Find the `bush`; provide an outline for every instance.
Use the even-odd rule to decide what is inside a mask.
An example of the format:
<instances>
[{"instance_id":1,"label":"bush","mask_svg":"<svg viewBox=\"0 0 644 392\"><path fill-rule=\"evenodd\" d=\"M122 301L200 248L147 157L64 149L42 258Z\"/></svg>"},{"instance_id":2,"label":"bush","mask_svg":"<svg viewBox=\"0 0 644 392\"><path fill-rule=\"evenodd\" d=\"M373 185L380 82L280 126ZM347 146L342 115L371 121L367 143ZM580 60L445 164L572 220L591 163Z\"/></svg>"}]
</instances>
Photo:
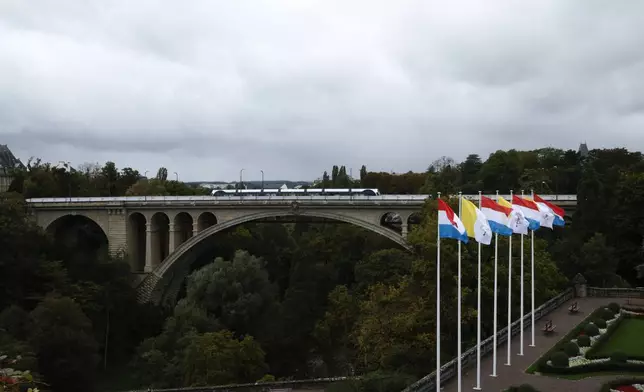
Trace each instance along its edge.
<instances>
[{"instance_id":1,"label":"bush","mask_svg":"<svg viewBox=\"0 0 644 392\"><path fill-rule=\"evenodd\" d=\"M602 329L606 328L607 324L606 320L602 319L596 319L598 320L594 320L593 323L600 329Z\"/></svg>"},{"instance_id":2,"label":"bush","mask_svg":"<svg viewBox=\"0 0 644 392\"><path fill-rule=\"evenodd\" d=\"M619 313L619 312L621 308L619 304L613 302L608 305L608 309L609 309L615 314Z\"/></svg>"},{"instance_id":3,"label":"bush","mask_svg":"<svg viewBox=\"0 0 644 392\"><path fill-rule=\"evenodd\" d=\"M606 320L610 320L614 318L615 317L615 313L609 309L607 308L603 308L605 309L601 309L598 313L598 318L600 318Z\"/></svg>"},{"instance_id":4,"label":"bush","mask_svg":"<svg viewBox=\"0 0 644 392\"><path fill-rule=\"evenodd\" d=\"M580 347L589 347L591 342L590 339L590 337L586 335L582 335L577 338L577 343L579 346Z\"/></svg>"},{"instance_id":5,"label":"bush","mask_svg":"<svg viewBox=\"0 0 644 392\"><path fill-rule=\"evenodd\" d=\"M565 368L569 367L569 357L566 353L562 351L557 351L559 352L554 353L551 358L552 364L554 367Z\"/></svg>"},{"instance_id":6,"label":"bush","mask_svg":"<svg viewBox=\"0 0 644 392\"><path fill-rule=\"evenodd\" d=\"M620 351L617 351L613 353L610 358L611 360L612 361L616 363L626 363L627 359L628 359L626 354L625 353Z\"/></svg>"},{"instance_id":7,"label":"bush","mask_svg":"<svg viewBox=\"0 0 644 392\"><path fill-rule=\"evenodd\" d=\"M584 333L590 337L597 336L599 333L599 329L596 325L592 323L589 323L584 326Z\"/></svg>"},{"instance_id":8,"label":"bush","mask_svg":"<svg viewBox=\"0 0 644 392\"><path fill-rule=\"evenodd\" d=\"M334 382L326 386L325 392L359 392L360 388L357 382L352 380L345 380L341 381Z\"/></svg>"},{"instance_id":9,"label":"bush","mask_svg":"<svg viewBox=\"0 0 644 392\"><path fill-rule=\"evenodd\" d=\"M416 377L407 374L377 371L363 375L358 384L359 391L366 392L399 392L416 381ZM340 392L350 392L349 390Z\"/></svg>"},{"instance_id":10,"label":"bush","mask_svg":"<svg viewBox=\"0 0 644 392\"><path fill-rule=\"evenodd\" d=\"M538 390L536 388L529 384L522 384L517 388L517 392L538 392Z\"/></svg>"},{"instance_id":11,"label":"bush","mask_svg":"<svg viewBox=\"0 0 644 392\"><path fill-rule=\"evenodd\" d=\"M569 357L573 357L578 355L579 353L579 347L576 343L572 342L568 342L563 345L563 350L568 356Z\"/></svg>"}]
</instances>

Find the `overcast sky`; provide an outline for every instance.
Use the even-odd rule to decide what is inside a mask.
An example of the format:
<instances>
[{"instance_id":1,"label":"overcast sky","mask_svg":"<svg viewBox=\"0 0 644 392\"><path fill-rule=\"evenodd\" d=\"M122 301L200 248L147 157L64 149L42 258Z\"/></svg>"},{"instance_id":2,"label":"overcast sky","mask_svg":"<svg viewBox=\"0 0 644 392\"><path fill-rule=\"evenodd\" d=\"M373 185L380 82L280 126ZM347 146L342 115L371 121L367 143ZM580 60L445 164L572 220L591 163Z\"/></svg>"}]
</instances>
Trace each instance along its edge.
<instances>
[{"instance_id":1,"label":"overcast sky","mask_svg":"<svg viewBox=\"0 0 644 392\"><path fill-rule=\"evenodd\" d=\"M590 148L624 146L635 151L644 147L644 0L441 0L272 0L192 0L188 1L118 0L0 0L0 144L7 144L23 161L33 155L52 162L70 161L75 165L109 160L144 171L164 166L185 180L235 180L244 167L244 179L258 179L263 169L267 179L313 179L334 164L345 165L356 174L363 163L371 170L395 171L422 170L443 154L461 160L471 152L486 157L496 149L554 147L577 149L581 141L587 141Z\"/></svg>"}]
</instances>

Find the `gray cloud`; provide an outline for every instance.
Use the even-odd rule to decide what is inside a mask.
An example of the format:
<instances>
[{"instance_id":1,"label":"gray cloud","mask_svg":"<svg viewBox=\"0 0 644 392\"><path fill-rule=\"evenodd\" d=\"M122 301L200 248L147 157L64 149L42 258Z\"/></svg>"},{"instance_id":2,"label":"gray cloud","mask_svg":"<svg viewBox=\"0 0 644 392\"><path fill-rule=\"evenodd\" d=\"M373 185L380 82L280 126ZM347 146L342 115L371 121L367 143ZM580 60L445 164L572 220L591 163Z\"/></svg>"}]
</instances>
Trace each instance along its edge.
<instances>
[{"instance_id":1,"label":"gray cloud","mask_svg":"<svg viewBox=\"0 0 644 392\"><path fill-rule=\"evenodd\" d=\"M200 0L184 3L158 0L108 1L44 0L35 8L19 0L0 1L0 139L22 157L37 156L50 161L116 161L119 166L132 166L151 171L162 165L188 179L235 179L242 166L250 177L258 177L260 168L271 178L313 178L333 164L344 164L357 170L362 163L374 170L424 170L431 161L445 154L460 159L472 152L485 156L496 149L550 146L575 149L581 140L593 147L625 146L638 150L644 141L644 2L585 0L472 1L404 0L393 2L297 0L231 2Z\"/></svg>"}]
</instances>

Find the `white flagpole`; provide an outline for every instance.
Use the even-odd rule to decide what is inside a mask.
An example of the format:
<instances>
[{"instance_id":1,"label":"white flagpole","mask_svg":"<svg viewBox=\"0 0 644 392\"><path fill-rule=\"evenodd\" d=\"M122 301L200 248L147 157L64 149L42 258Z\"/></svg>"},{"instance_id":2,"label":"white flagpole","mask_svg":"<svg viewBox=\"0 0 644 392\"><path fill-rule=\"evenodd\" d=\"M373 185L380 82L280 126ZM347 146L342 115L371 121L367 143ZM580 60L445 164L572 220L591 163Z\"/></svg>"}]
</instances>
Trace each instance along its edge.
<instances>
[{"instance_id":1,"label":"white flagpole","mask_svg":"<svg viewBox=\"0 0 644 392\"><path fill-rule=\"evenodd\" d=\"M523 356L524 340L524 325L523 321L524 315L524 236L525 235L521 234L520 255L520 292L520 349L518 355ZM525 193L522 189L521 194L522 199Z\"/></svg>"},{"instance_id":2,"label":"white flagpole","mask_svg":"<svg viewBox=\"0 0 644 392\"><path fill-rule=\"evenodd\" d=\"M534 261L535 263L534 254L534 229L531 233L531 342L530 347L535 347L535 290L534 267ZM531 196L534 201L534 192L535 191L531 190Z\"/></svg>"},{"instance_id":3,"label":"white flagpole","mask_svg":"<svg viewBox=\"0 0 644 392\"><path fill-rule=\"evenodd\" d=\"M511 326L512 300L511 302L512 294L512 234L509 238L508 261L508 301L507 324L507 361L506 365L511 367ZM510 200L511 202L513 192L511 189L510 194Z\"/></svg>"},{"instance_id":4,"label":"white flagpole","mask_svg":"<svg viewBox=\"0 0 644 392\"><path fill-rule=\"evenodd\" d=\"M441 366L440 357L440 232L438 218L437 221L437 245L436 282L436 351L436 392L441 392L441 379L440 370ZM440 199L440 192L438 192L438 199Z\"/></svg>"},{"instance_id":5,"label":"white flagpole","mask_svg":"<svg viewBox=\"0 0 644 392\"><path fill-rule=\"evenodd\" d=\"M481 244L482 243L478 242L478 297L477 302L478 306L477 317L477 379L477 384L473 389L477 390L481 390ZM481 196L483 192L479 191L479 210L481 206Z\"/></svg>"},{"instance_id":6,"label":"white flagpole","mask_svg":"<svg viewBox=\"0 0 644 392\"><path fill-rule=\"evenodd\" d=\"M493 368L491 376L496 378L497 374L496 372L497 370L497 313L498 312L497 305L498 300L497 295L497 278L498 270L497 272L498 256L498 233L495 233L494 268L494 294L493 317ZM498 197L499 193L497 189L496 194L496 200L498 203Z\"/></svg>"},{"instance_id":7,"label":"white flagpole","mask_svg":"<svg viewBox=\"0 0 644 392\"><path fill-rule=\"evenodd\" d=\"M462 338L461 305L462 300L461 295L461 287L462 283L461 278L461 241L459 240L457 245L458 247L458 266L457 299L457 319L458 317L457 327L457 391L461 392L462 388L462 349ZM459 205L458 214L460 219L462 211L462 192L459 192Z\"/></svg>"}]
</instances>

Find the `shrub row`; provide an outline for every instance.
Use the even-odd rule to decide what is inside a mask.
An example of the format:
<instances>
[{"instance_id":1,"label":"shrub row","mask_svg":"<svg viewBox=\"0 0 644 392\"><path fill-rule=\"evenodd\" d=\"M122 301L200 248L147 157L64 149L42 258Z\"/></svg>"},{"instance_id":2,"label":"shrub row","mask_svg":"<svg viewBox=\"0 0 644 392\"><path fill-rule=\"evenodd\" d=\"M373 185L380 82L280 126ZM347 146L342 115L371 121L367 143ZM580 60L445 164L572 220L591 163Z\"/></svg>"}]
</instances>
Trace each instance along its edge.
<instances>
[{"instance_id":1,"label":"shrub row","mask_svg":"<svg viewBox=\"0 0 644 392\"><path fill-rule=\"evenodd\" d=\"M536 388L531 385L527 384L523 384L519 386L511 386L505 391L508 392L539 392Z\"/></svg>"},{"instance_id":2,"label":"shrub row","mask_svg":"<svg viewBox=\"0 0 644 392\"><path fill-rule=\"evenodd\" d=\"M564 345L569 342L580 334L588 324L588 320L593 320L599 317L600 313L604 311L602 306L594 311L580 323L563 337L563 338L539 359L535 365L536 369L535 370L542 373L551 373L552 366L547 364L548 360L550 360L554 353L561 351Z\"/></svg>"},{"instance_id":3,"label":"shrub row","mask_svg":"<svg viewBox=\"0 0 644 392\"><path fill-rule=\"evenodd\" d=\"M586 358L591 359L598 359L603 356L596 355L602 345L610 338L621 322L625 319L639 319L644 320L644 315L623 314L622 317L608 327L606 333L599 337L593 346L588 350L586 354ZM629 356L629 359L640 360L644 360L644 356Z\"/></svg>"}]
</instances>

